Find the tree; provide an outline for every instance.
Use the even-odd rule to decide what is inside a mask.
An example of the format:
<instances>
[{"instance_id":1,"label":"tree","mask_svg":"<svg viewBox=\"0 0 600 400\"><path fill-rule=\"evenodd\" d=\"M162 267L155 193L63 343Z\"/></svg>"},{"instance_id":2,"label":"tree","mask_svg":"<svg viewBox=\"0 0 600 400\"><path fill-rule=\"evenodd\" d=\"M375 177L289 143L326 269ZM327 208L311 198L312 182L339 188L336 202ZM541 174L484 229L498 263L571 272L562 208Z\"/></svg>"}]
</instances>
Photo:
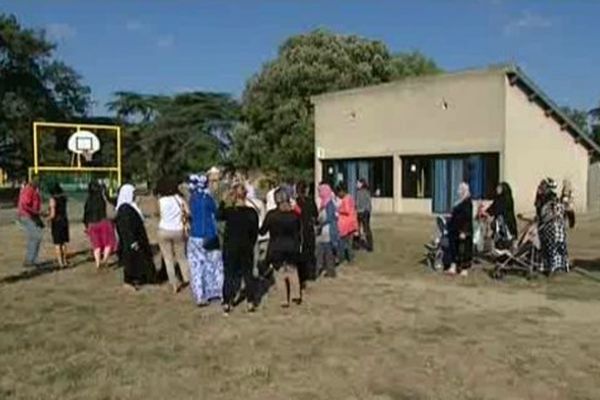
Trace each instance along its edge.
<instances>
[{"instance_id":1,"label":"tree","mask_svg":"<svg viewBox=\"0 0 600 400\"><path fill-rule=\"evenodd\" d=\"M412 77L435 74L442 72L433 59L429 58L418 51L411 51L413 52L399 53L393 56L391 60L393 78L391 79L396 80L403 79L408 77Z\"/></svg>"},{"instance_id":2,"label":"tree","mask_svg":"<svg viewBox=\"0 0 600 400\"><path fill-rule=\"evenodd\" d=\"M597 142L596 143L600 144L600 109L588 111L567 107L562 107L562 111L585 133Z\"/></svg>"},{"instance_id":3,"label":"tree","mask_svg":"<svg viewBox=\"0 0 600 400\"><path fill-rule=\"evenodd\" d=\"M326 92L382 83L405 77L437 72L436 64L419 53L401 54L395 58L391 56L384 43L355 36L338 35L322 30L291 37L280 46L277 59L265 64L260 72L248 81L243 97L243 119L246 124L236 129L232 154L234 163L247 168L258 167L294 177L310 177L314 159L314 143L313 110L310 100L311 96Z\"/></svg>"},{"instance_id":4,"label":"tree","mask_svg":"<svg viewBox=\"0 0 600 400\"><path fill-rule=\"evenodd\" d=\"M32 122L36 120L67 120L71 118L85 115L90 102L90 89L81 83L81 77L71 68L63 63L52 58L55 45L47 40L43 31L38 31L21 27L15 16L0 13L0 142L14 144L9 147L9 152L0 159L0 166L13 175L24 175L27 167L32 162L31 139Z\"/></svg>"},{"instance_id":5,"label":"tree","mask_svg":"<svg viewBox=\"0 0 600 400\"><path fill-rule=\"evenodd\" d=\"M108 108L115 113L125 126L124 142L125 166L132 173L149 180L165 175L177 175L191 171L200 171L220 162L225 158L231 142L231 134L239 118L239 104L227 94L204 92L181 93L172 97L166 96L147 95L129 92L116 92L114 100L107 104Z\"/></svg>"}]
</instances>

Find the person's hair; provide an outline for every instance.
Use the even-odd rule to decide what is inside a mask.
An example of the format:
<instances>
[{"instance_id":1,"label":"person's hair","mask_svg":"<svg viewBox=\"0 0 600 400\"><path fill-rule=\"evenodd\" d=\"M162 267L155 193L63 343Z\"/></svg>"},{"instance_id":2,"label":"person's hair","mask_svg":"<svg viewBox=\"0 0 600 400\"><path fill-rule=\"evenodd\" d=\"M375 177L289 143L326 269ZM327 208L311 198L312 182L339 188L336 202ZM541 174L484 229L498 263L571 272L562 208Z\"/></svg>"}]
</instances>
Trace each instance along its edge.
<instances>
[{"instance_id":1,"label":"person's hair","mask_svg":"<svg viewBox=\"0 0 600 400\"><path fill-rule=\"evenodd\" d=\"M360 178L359 181L361 185L361 188L368 190L370 189L367 180L363 178Z\"/></svg>"},{"instance_id":2,"label":"person's hair","mask_svg":"<svg viewBox=\"0 0 600 400\"><path fill-rule=\"evenodd\" d=\"M241 201L245 201L247 196L247 191L244 185L240 183L233 185L231 192L232 198L232 200L235 202Z\"/></svg>"},{"instance_id":3,"label":"person's hair","mask_svg":"<svg viewBox=\"0 0 600 400\"><path fill-rule=\"evenodd\" d=\"M102 187L97 181L91 181L88 186L88 193L91 194L102 193L103 188Z\"/></svg>"},{"instance_id":4,"label":"person's hair","mask_svg":"<svg viewBox=\"0 0 600 400\"><path fill-rule=\"evenodd\" d=\"M275 205L276 203L278 208L279 207L283 204L290 204L290 197L287 191L283 189L277 189L274 194L273 196L275 199Z\"/></svg>"},{"instance_id":5,"label":"person's hair","mask_svg":"<svg viewBox=\"0 0 600 400\"><path fill-rule=\"evenodd\" d=\"M58 196L63 194L64 192L62 188L59 183L56 183L52 185L49 191L52 196Z\"/></svg>"},{"instance_id":6,"label":"person's hair","mask_svg":"<svg viewBox=\"0 0 600 400\"><path fill-rule=\"evenodd\" d=\"M308 193L308 186L306 182L307 181L301 180L296 185L296 192L298 196L306 196Z\"/></svg>"},{"instance_id":7,"label":"person's hair","mask_svg":"<svg viewBox=\"0 0 600 400\"><path fill-rule=\"evenodd\" d=\"M171 177L162 177L157 183L155 191L156 195L162 197L169 196L180 195L179 184L175 178Z\"/></svg>"},{"instance_id":8,"label":"person's hair","mask_svg":"<svg viewBox=\"0 0 600 400\"><path fill-rule=\"evenodd\" d=\"M336 193L338 194L343 193L346 194L347 192L348 194L346 185L343 183L339 183L336 187Z\"/></svg>"}]
</instances>

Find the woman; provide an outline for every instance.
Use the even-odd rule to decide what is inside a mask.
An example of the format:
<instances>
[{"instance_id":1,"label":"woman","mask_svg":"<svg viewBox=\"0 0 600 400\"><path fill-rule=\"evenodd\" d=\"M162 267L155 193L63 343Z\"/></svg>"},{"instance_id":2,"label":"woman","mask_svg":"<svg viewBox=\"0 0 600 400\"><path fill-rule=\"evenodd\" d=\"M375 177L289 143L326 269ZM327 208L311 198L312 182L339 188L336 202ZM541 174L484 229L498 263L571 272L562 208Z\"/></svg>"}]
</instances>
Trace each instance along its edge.
<instances>
[{"instance_id":1,"label":"woman","mask_svg":"<svg viewBox=\"0 0 600 400\"><path fill-rule=\"evenodd\" d=\"M253 274L254 258L254 250L258 235L258 213L246 204L247 194L243 184L238 184L233 187L231 195L231 205L222 204L219 213L219 218L225 222L224 240L223 247L224 279L223 296L224 311L227 316L231 310L242 281L244 283L248 312L254 312L258 303L257 295L256 280Z\"/></svg>"},{"instance_id":2,"label":"woman","mask_svg":"<svg viewBox=\"0 0 600 400\"><path fill-rule=\"evenodd\" d=\"M123 269L124 284L128 288L138 290L138 286L155 282L156 272L152 252L144 225L142 213L135 201L135 189L133 185L126 184L121 187L118 195L116 211L117 212L116 221L117 230L119 238L119 262Z\"/></svg>"},{"instance_id":3,"label":"woman","mask_svg":"<svg viewBox=\"0 0 600 400\"><path fill-rule=\"evenodd\" d=\"M365 179L360 179L357 184L356 205L358 215L359 229L361 234L361 238L364 237L364 243L361 239L361 243L369 253L373 251L373 239L370 222L372 207L371 195L368 184Z\"/></svg>"},{"instance_id":4,"label":"woman","mask_svg":"<svg viewBox=\"0 0 600 400\"><path fill-rule=\"evenodd\" d=\"M325 271L325 277L330 277L332 278L336 276L335 265L335 254L339 244L338 220L333 191L329 185L325 183L321 183L318 188L319 202L319 229L317 253L317 259L319 275Z\"/></svg>"},{"instance_id":5,"label":"woman","mask_svg":"<svg viewBox=\"0 0 600 400\"><path fill-rule=\"evenodd\" d=\"M317 276L316 266L315 245L315 226L317 225L318 211L314 199L309 194L308 185L303 181L299 181L296 186L296 191L297 195L296 204L300 211L300 218L302 226L302 237L301 256L299 262L298 269L299 277L301 285L305 285L306 280L315 280Z\"/></svg>"},{"instance_id":6,"label":"woman","mask_svg":"<svg viewBox=\"0 0 600 400\"><path fill-rule=\"evenodd\" d=\"M186 257L186 247L187 235L186 228L188 227L189 211L188 206L182 195L180 194L177 181L173 179L162 179L157 186L157 194L159 197L159 209L160 219L158 227L158 244L166 267L168 278L174 293L178 293L182 287L189 283L189 268L188 261ZM181 282L176 274L175 267L176 262L178 264L183 282Z\"/></svg>"},{"instance_id":7,"label":"woman","mask_svg":"<svg viewBox=\"0 0 600 400\"><path fill-rule=\"evenodd\" d=\"M56 182L50 190L51 197L49 203L49 219L53 242L55 246L55 250L58 267L63 268L68 266L67 251L67 245L70 241L69 228L69 224L67 212L67 198L60 185Z\"/></svg>"},{"instance_id":8,"label":"woman","mask_svg":"<svg viewBox=\"0 0 600 400\"><path fill-rule=\"evenodd\" d=\"M209 181L205 175L191 175L188 181L190 196L191 225L190 236L188 242L188 257L190 269L191 287L192 294L197 305L202 306L208 305L210 301L222 298L224 276L222 255L220 250L216 219L217 209L216 204L210 193L209 186Z\"/></svg>"},{"instance_id":9,"label":"woman","mask_svg":"<svg viewBox=\"0 0 600 400\"><path fill-rule=\"evenodd\" d=\"M573 228L575 225L575 218L574 197L572 185L571 181L567 179L563 180L563 185L561 193L561 201L565 208L565 212L568 223L569 224L569 228Z\"/></svg>"},{"instance_id":10,"label":"woman","mask_svg":"<svg viewBox=\"0 0 600 400\"><path fill-rule=\"evenodd\" d=\"M106 209L107 204L103 188L98 182L94 181L89 184L88 191L88 196L84 208L84 214L83 221L92 246L95 263L97 270L108 264L108 260L110 256L116 249L117 243L114 231L113 223L107 217Z\"/></svg>"},{"instance_id":11,"label":"woman","mask_svg":"<svg viewBox=\"0 0 600 400\"><path fill-rule=\"evenodd\" d=\"M297 269L300 258L301 236L301 222L299 218L292 208L290 201L291 199L286 190L278 190L274 195L277 208L268 213L263 224L260 229L260 234L266 234L268 231L270 239L267 254L267 260L277 272L277 276L276 280L279 287L278 290L284 295L284 299L280 306L285 307L289 307L292 300L298 305L302 303L302 290Z\"/></svg>"},{"instance_id":12,"label":"woman","mask_svg":"<svg viewBox=\"0 0 600 400\"><path fill-rule=\"evenodd\" d=\"M485 210L485 214L495 219L495 223L500 227L504 224L508 232L504 235L509 243L516 239L518 235L517 224L514 211L514 204L512 192L510 185L505 182L501 182L496 189L496 197L491 205Z\"/></svg>"},{"instance_id":13,"label":"woman","mask_svg":"<svg viewBox=\"0 0 600 400\"><path fill-rule=\"evenodd\" d=\"M349 263L353 261L353 248L352 250L353 238L358 230L358 219L355 204L353 198L348 194L344 183L337 186L337 193L340 203L338 210L339 217L338 222L338 226L340 238L339 245L339 252L338 256L342 259L344 259Z\"/></svg>"},{"instance_id":14,"label":"woman","mask_svg":"<svg viewBox=\"0 0 600 400\"><path fill-rule=\"evenodd\" d=\"M466 276L470 267L472 262L473 244L473 208L469 185L463 182L459 185L458 192L458 200L453 208L449 221L448 228L451 262L450 266L446 272L453 275L458 272L462 276Z\"/></svg>"},{"instance_id":15,"label":"woman","mask_svg":"<svg viewBox=\"0 0 600 400\"><path fill-rule=\"evenodd\" d=\"M569 265L567 245L566 224L565 207L563 203L558 197L556 192L557 186L553 179L548 178L540 186L544 191L541 197L539 226L542 257L545 270L549 273L559 270L569 271Z\"/></svg>"}]
</instances>

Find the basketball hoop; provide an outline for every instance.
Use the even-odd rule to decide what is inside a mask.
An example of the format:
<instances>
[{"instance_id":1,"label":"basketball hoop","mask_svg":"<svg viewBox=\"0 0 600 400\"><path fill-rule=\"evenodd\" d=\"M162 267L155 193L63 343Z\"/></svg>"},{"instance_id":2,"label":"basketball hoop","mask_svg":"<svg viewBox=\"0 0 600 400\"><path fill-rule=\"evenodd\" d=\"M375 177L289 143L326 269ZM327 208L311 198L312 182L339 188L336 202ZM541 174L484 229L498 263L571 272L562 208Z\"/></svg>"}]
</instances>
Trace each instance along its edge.
<instances>
[{"instance_id":1,"label":"basketball hoop","mask_svg":"<svg viewBox=\"0 0 600 400\"><path fill-rule=\"evenodd\" d=\"M81 153L81 155L85 161L87 163L91 162L93 157L93 153L91 151L87 150L83 150Z\"/></svg>"}]
</instances>

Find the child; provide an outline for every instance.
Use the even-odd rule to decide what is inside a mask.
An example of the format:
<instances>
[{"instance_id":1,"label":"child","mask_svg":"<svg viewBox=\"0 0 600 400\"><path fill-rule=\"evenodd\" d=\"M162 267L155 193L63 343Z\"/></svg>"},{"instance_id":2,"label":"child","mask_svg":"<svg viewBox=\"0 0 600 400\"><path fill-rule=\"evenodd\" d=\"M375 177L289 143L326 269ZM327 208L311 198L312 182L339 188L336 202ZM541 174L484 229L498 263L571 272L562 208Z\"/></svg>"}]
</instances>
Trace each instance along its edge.
<instances>
[{"instance_id":1,"label":"child","mask_svg":"<svg viewBox=\"0 0 600 400\"><path fill-rule=\"evenodd\" d=\"M57 263L60 268L68 267L67 250L67 245L69 242L69 224L67 212L67 198L60 185L57 182L50 190L51 197L49 203L49 218L51 229L51 231L57 259Z\"/></svg>"},{"instance_id":2,"label":"child","mask_svg":"<svg viewBox=\"0 0 600 400\"><path fill-rule=\"evenodd\" d=\"M338 220L338 226L340 239L339 244L339 252L338 256L340 260L344 259L349 263L353 261L353 250L352 248L353 238L358 229L358 219L355 204L353 198L347 192L345 185L341 184L337 186L337 193L340 203L338 210L339 217Z\"/></svg>"}]
</instances>

